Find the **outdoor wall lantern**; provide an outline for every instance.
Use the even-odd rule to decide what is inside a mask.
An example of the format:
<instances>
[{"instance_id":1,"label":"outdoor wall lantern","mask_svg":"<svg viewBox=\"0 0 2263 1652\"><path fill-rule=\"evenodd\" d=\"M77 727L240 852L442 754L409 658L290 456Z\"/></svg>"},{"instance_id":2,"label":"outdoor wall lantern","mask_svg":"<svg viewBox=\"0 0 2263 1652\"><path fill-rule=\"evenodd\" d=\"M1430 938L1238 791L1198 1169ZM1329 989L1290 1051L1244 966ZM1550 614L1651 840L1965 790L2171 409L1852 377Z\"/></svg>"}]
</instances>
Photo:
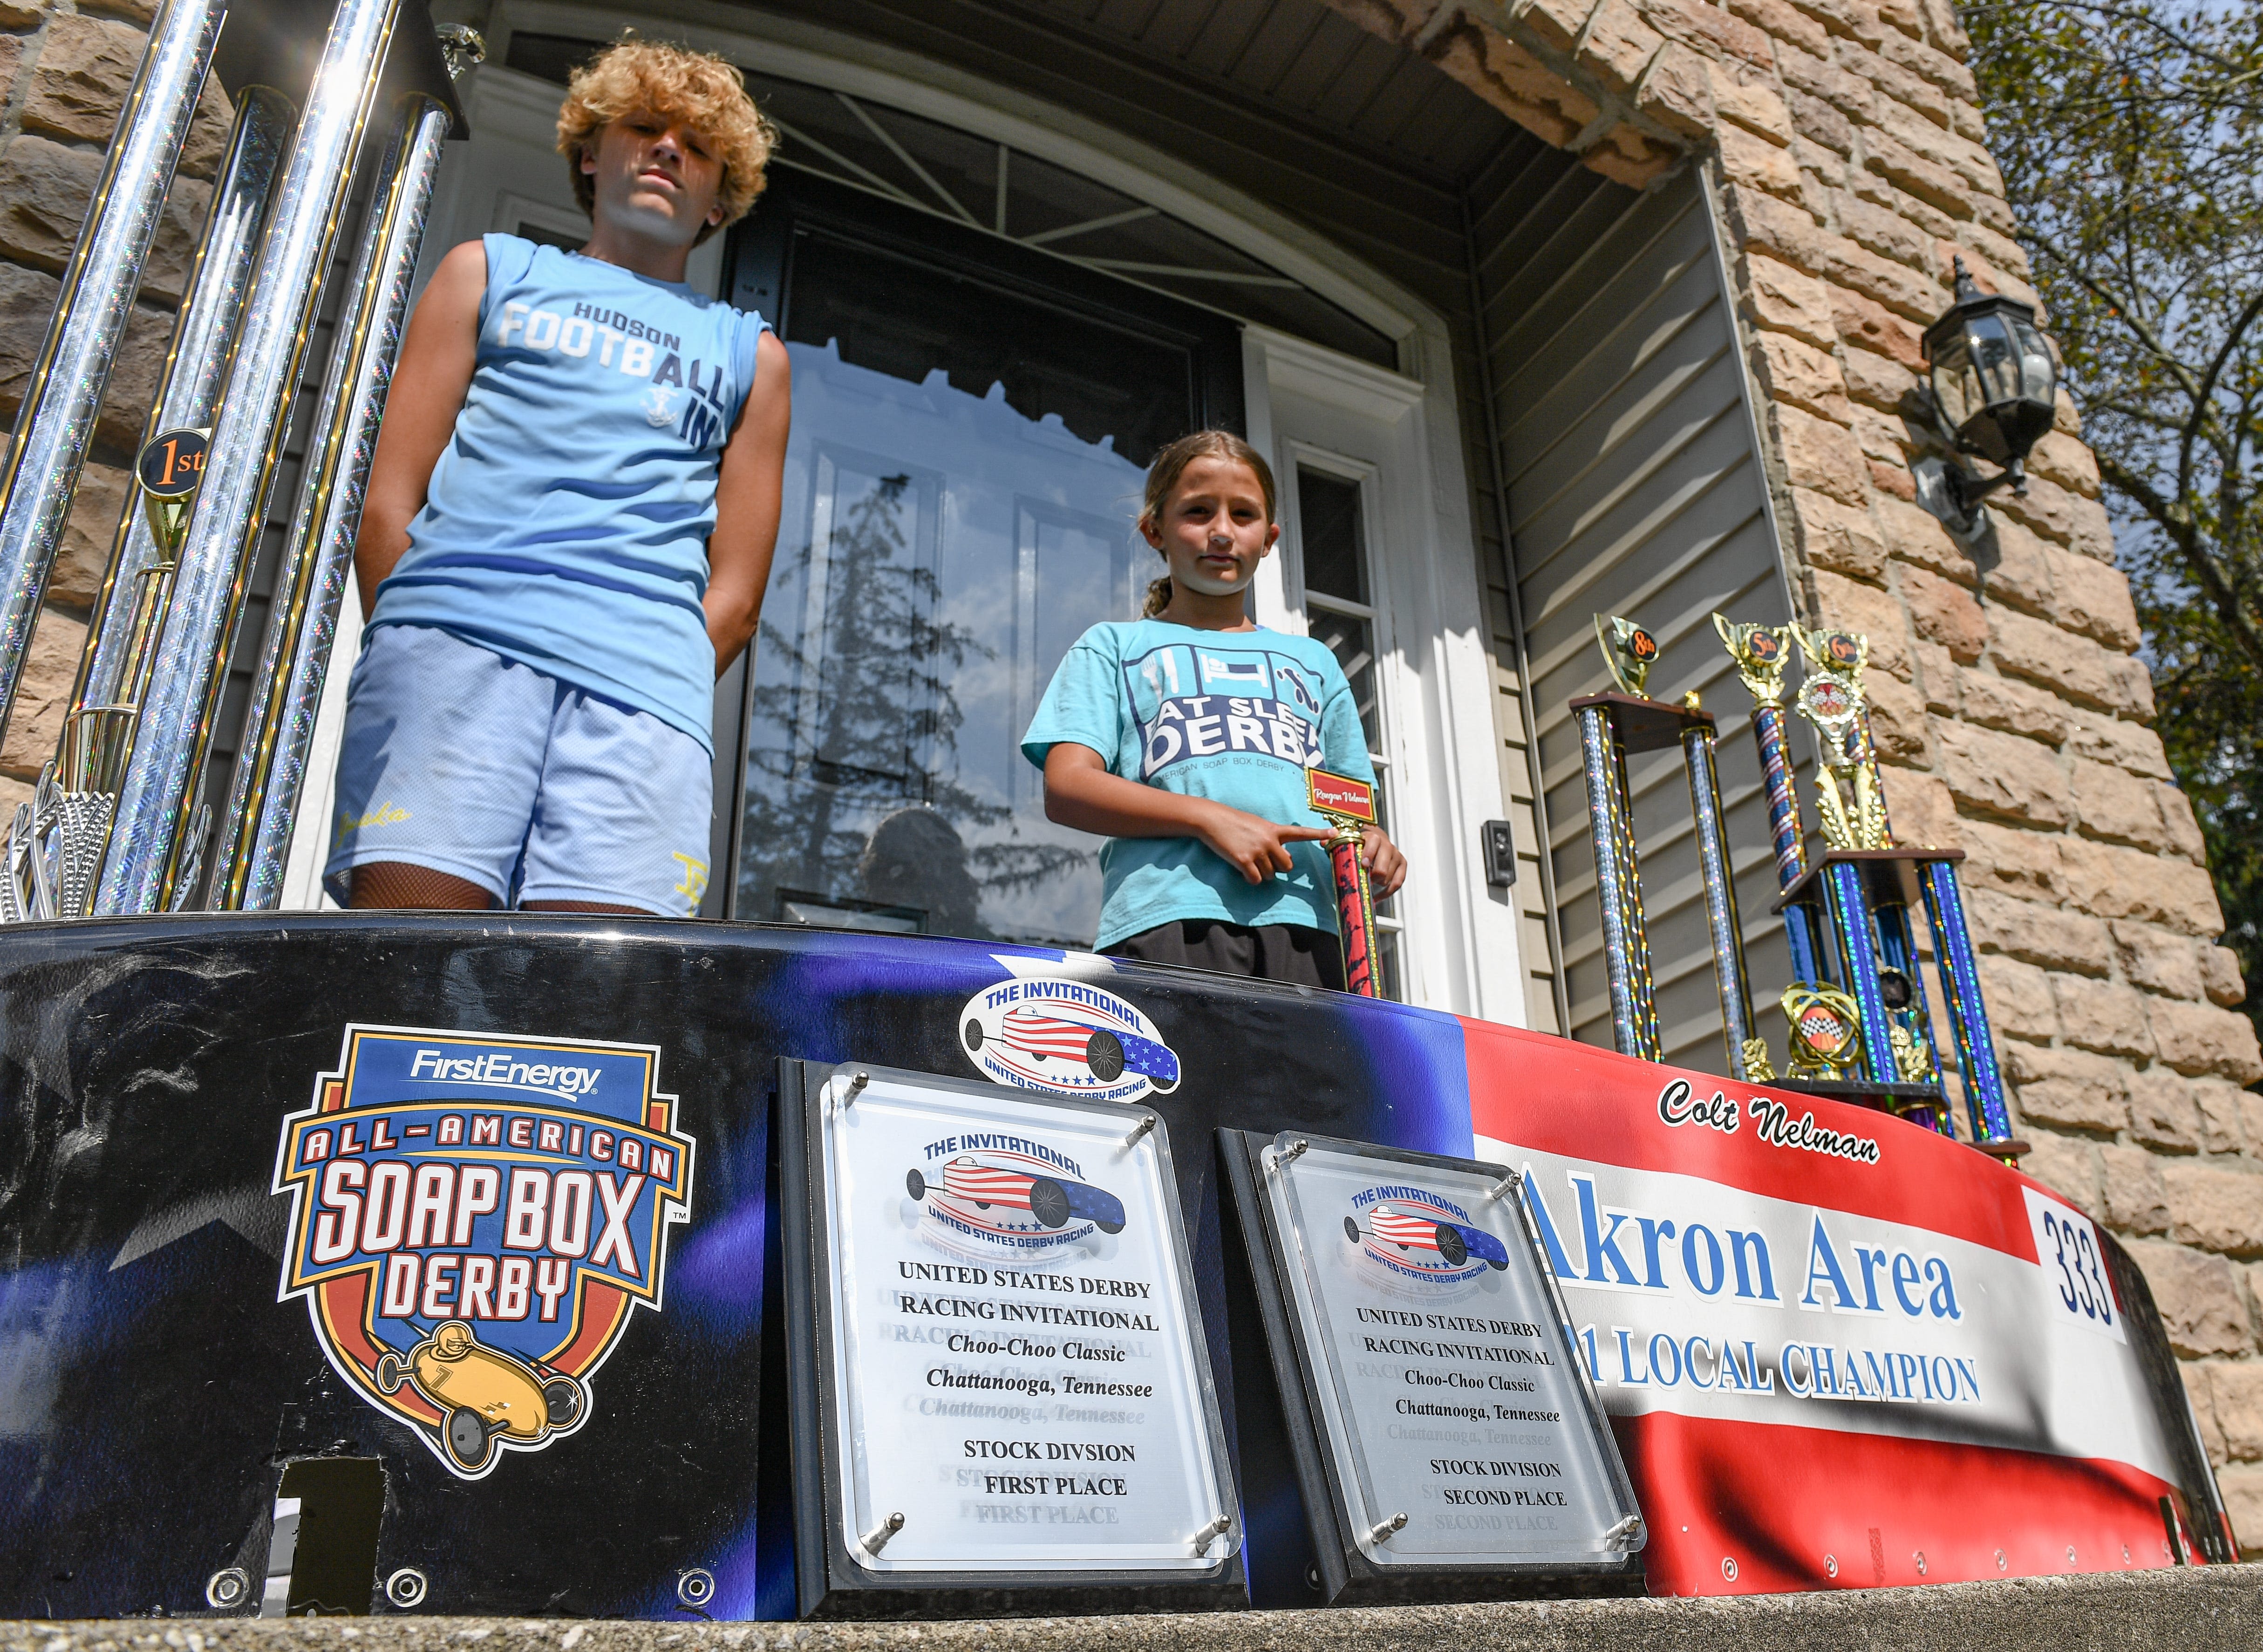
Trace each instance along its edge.
<instances>
[{"instance_id":1,"label":"outdoor wall lantern","mask_svg":"<svg viewBox=\"0 0 2263 1652\"><path fill-rule=\"evenodd\" d=\"M1935 417L1953 453L1948 460L1922 459L1912 468L1920 502L1961 538L1977 534L1984 522L1979 503L1987 494L2008 483L2018 495L2027 493L2024 461L2035 443L2053 426L2057 374L2055 360L2035 321L2034 306L2007 296L1985 294L1975 286L1961 257L1955 258L1956 302L1926 331L1923 340ZM1956 462L1956 453L1974 453L2000 467L1999 475L1985 479Z\"/></svg>"}]
</instances>

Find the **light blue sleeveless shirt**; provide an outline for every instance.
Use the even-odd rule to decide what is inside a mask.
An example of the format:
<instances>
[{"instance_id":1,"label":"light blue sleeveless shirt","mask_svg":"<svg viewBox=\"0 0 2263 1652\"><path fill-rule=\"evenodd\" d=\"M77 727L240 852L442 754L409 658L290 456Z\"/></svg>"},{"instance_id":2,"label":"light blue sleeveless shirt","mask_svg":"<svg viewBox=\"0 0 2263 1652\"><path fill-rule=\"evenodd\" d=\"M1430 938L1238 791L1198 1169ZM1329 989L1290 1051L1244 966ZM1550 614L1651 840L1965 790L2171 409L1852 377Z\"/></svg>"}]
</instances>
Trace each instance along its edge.
<instances>
[{"instance_id":1,"label":"light blue sleeveless shirt","mask_svg":"<svg viewBox=\"0 0 2263 1652\"><path fill-rule=\"evenodd\" d=\"M715 660L703 612L719 459L754 379L762 319L690 289L511 235L489 234L474 375L451 438L432 474L426 504L409 525L410 547L380 589L370 624L437 627L596 696L663 720L713 750L710 726Z\"/></svg>"}]
</instances>

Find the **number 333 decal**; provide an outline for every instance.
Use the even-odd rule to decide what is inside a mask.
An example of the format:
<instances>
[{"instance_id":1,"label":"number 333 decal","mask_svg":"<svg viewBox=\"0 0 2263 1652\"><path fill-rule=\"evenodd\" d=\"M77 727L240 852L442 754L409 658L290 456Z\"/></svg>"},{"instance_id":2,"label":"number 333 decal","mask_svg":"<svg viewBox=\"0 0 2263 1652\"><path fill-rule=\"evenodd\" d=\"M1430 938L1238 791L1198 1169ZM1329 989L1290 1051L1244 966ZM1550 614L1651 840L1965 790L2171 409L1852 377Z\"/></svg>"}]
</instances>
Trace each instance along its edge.
<instances>
[{"instance_id":1,"label":"number 333 decal","mask_svg":"<svg viewBox=\"0 0 2263 1652\"><path fill-rule=\"evenodd\" d=\"M2118 1342L2126 1342L2120 1310L2107 1274L2096 1228L2088 1219L2064 1205L2029 1189L2022 1189L2047 1293L2059 1312L2079 1325Z\"/></svg>"}]
</instances>

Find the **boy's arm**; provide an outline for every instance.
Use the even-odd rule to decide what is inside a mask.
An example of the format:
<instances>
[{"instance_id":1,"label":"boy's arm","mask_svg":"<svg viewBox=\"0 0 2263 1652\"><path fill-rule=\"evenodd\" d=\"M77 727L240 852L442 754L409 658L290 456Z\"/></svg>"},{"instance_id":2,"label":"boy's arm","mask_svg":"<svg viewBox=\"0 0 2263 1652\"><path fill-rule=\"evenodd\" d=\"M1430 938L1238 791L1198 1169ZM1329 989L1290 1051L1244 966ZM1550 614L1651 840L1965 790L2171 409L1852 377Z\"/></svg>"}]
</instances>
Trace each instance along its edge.
<instances>
[{"instance_id":1,"label":"boy's arm","mask_svg":"<svg viewBox=\"0 0 2263 1652\"><path fill-rule=\"evenodd\" d=\"M718 679L747 646L756 627L774 554L782 506L783 467L791 422L791 368L788 352L775 333L765 329L757 343L756 374L721 460L717 489L716 524L708 544L710 572L704 604Z\"/></svg>"},{"instance_id":2,"label":"boy's arm","mask_svg":"<svg viewBox=\"0 0 2263 1652\"><path fill-rule=\"evenodd\" d=\"M1049 820L1076 829L1117 837L1196 837L1229 863L1251 884L1261 884L1272 874L1294 870L1287 843L1325 839L1333 834L1324 829L1280 825L1215 801L1186 796L1110 773L1100 752L1074 742L1061 742L1049 747L1045 765L1045 811Z\"/></svg>"},{"instance_id":3,"label":"boy's arm","mask_svg":"<svg viewBox=\"0 0 2263 1652\"><path fill-rule=\"evenodd\" d=\"M395 367L366 488L354 561L364 617L372 612L378 588L408 547L408 525L425 504L432 471L452 434L475 367L480 305L488 282L485 244L474 241L459 245L445 257L416 304Z\"/></svg>"}]
</instances>

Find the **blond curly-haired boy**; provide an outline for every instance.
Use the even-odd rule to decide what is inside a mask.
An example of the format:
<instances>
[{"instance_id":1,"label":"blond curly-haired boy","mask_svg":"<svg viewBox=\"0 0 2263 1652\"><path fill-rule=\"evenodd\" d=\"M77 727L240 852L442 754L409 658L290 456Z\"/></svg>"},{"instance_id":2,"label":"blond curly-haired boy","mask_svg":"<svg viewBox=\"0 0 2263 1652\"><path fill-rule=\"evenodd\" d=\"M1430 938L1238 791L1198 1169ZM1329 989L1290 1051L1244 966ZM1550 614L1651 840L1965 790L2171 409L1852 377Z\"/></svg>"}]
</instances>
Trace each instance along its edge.
<instances>
[{"instance_id":1,"label":"blond curly-haired boy","mask_svg":"<svg viewBox=\"0 0 2263 1652\"><path fill-rule=\"evenodd\" d=\"M775 546L792 401L787 352L766 324L683 284L689 251L752 207L776 137L733 67L715 56L631 37L605 50L574 76L558 120L558 145L593 229L578 251L494 234L450 250L420 299L404 341L368 485L356 564L368 631L350 686L327 887L354 907L548 909L685 915L696 910L709 877L712 685L753 635Z\"/></svg>"}]
</instances>

